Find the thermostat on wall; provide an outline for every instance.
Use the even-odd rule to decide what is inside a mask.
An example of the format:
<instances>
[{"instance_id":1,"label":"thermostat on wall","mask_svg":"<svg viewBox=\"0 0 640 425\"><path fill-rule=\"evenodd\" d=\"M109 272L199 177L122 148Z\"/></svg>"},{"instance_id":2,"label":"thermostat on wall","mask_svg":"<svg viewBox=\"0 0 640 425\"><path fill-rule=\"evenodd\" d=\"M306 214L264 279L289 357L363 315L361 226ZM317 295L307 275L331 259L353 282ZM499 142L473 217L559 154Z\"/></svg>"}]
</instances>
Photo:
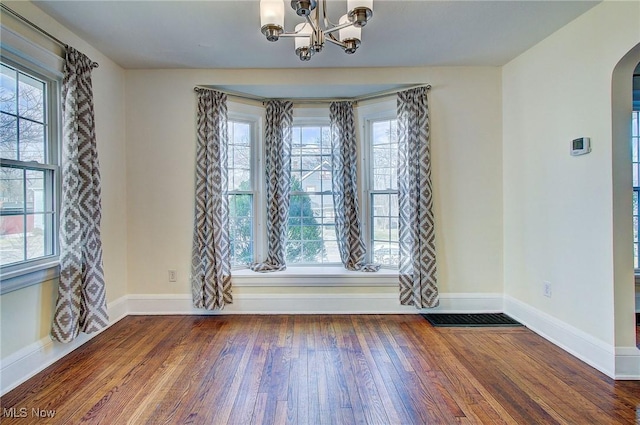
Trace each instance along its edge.
<instances>
[{"instance_id":1,"label":"thermostat on wall","mask_svg":"<svg viewBox=\"0 0 640 425\"><path fill-rule=\"evenodd\" d=\"M571 149L571 155L576 156L583 155L591 152L590 138L586 137L583 137L572 140Z\"/></svg>"}]
</instances>

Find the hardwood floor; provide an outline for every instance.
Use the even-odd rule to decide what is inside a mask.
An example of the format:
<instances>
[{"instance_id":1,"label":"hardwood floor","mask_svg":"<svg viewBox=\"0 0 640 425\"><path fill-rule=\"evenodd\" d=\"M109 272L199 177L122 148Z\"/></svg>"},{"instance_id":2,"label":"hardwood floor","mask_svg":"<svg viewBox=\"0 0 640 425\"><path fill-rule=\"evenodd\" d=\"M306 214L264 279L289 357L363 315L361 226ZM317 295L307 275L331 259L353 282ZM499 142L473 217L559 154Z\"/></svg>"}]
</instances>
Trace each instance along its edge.
<instances>
[{"instance_id":1,"label":"hardwood floor","mask_svg":"<svg viewBox=\"0 0 640 425\"><path fill-rule=\"evenodd\" d=\"M1 398L2 424L254 424L473 424L633 424L640 420L640 381L614 381L524 328L435 328L419 315L280 316L129 316L77 350Z\"/></svg>"}]
</instances>

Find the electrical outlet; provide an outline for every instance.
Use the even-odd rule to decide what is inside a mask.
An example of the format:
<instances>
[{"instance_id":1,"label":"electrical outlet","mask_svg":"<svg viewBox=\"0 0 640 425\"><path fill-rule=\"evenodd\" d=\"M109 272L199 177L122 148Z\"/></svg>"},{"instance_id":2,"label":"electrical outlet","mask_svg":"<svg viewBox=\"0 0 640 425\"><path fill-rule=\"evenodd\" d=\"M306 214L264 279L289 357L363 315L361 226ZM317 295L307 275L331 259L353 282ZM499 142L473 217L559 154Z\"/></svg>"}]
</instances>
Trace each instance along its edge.
<instances>
[{"instance_id":1,"label":"electrical outlet","mask_svg":"<svg viewBox=\"0 0 640 425\"><path fill-rule=\"evenodd\" d=\"M543 290L543 295L550 298L552 294L551 287L551 283L547 281L544 281L543 284L544 285Z\"/></svg>"},{"instance_id":2,"label":"electrical outlet","mask_svg":"<svg viewBox=\"0 0 640 425\"><path fill-rule=\"evenodd\" d=\"M175 270L168 270L168 278L169 282L176 282L177 280L177 271Z\"/></svg>"}]
</instances>

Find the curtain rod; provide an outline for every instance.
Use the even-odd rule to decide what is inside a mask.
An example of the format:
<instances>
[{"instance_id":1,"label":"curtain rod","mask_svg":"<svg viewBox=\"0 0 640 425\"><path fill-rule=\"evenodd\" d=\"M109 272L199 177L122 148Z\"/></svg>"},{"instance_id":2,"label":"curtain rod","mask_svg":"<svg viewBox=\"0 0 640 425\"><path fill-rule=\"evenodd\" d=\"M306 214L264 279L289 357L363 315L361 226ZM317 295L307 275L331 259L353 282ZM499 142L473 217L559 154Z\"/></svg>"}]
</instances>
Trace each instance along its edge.
<instances>
[{"instance_id":1,"label":"curtain rod","mask_svg":"<svg viewBox=\"0 0 640 425\"><path fill-rule=\"evenodd\" d=\"M48 38L56 43L62 47L66 48L68 45L57 38L48 32L27 19L4 4L1 4L1 8L15 17L32 28Z\"/></svg>"},{"instance_id":2,"label":"curtain rod","mask_svg":"<svg viewBox=\"0 0 640 425\"><path fill-rule=\"evenodd\" d=\"M274 100L289 101L300 104L322 104L345 101L350 102L355 102L371 100L392 95L402 91L423 87L424 87L428 90L432 87L428 84L420 84L416 85L397 89L382 91L358 97L346 98L268 98L256 96L244 93L220 89L214 87L198 86L194 87L194 91L198 91L200 89L215 90L233 97L247 100L256 101L264 103L269 100Z\"/></svg>"},{"instance_id":3,"label":"curtain rod","mask_svg":"<svg viewBox=\"0 0 640 425\"><path fill-rule=\"evenodd\" d=\"M0 4L1 8L5 11L12 15L20 21L33 29L52 41L57 44L64 49L69 48L68 44L63 42L59 39L40 27L21 15L10 8L4 4ZM92 61L91 68L98 68L99 64L96 62Z\"/></svg>"}]
</instances>

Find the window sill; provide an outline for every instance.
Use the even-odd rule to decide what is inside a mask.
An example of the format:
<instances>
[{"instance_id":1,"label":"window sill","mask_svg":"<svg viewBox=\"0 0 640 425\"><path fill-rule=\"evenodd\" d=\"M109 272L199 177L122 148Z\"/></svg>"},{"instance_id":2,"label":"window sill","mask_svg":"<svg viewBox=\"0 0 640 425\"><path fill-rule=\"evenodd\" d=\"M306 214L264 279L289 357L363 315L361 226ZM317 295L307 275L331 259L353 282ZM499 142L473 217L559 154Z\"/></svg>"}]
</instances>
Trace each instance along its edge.
<instances>
[{"instance_id":1,"label":"window sill","mask_svg":"<svg viewBox=\"0 0 640 425\"><path fill-rule=\"evenodd\" d=\"M350 271L338 266L316 267L289 267L284 271L265 273L255 272L248 269L231 270L233 285L241 287L263 286L291 286L302 287L306 286L327 287L338 286L342 287L357 286L390 286L397 287L398 277L398 271L394 269L381 269L377 272L366 272Z\"/></svg>"},{"instance_id":2,"label":"window sill","mask_svg":"<svg viewBox=\"0 0 640 425\"><path fill-rule=\"evenodd\" d=\"M59 261L57 257L49 261L39 263L30 267L23 268L13 271L7 273L3 273L0 284L0 295L1 295L50 280L58 278L60 273Z\"/></svg>"}]
</instances>

